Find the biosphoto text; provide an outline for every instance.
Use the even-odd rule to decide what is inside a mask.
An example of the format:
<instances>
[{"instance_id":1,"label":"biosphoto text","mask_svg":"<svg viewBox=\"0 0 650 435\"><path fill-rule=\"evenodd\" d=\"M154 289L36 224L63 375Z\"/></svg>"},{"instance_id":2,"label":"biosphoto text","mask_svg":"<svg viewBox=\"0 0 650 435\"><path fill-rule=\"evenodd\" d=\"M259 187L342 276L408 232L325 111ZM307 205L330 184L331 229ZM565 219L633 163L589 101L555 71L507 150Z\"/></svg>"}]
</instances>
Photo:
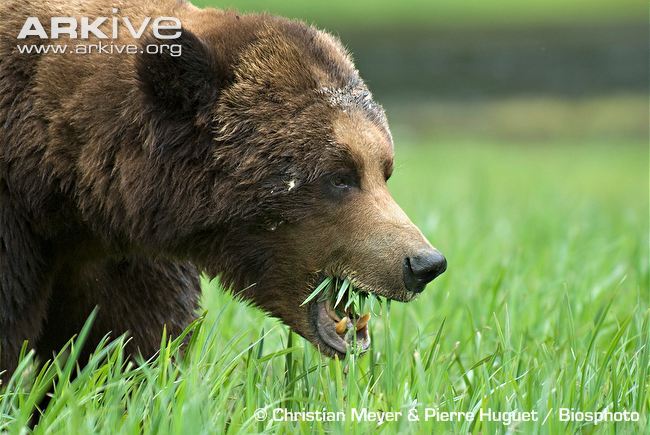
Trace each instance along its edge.
<instances>
[{"instance_id":1,"label":"biosphoto text","mask_svg":"<svg viewBox=\"0 0 650 435\"><path fill-rule=\"evenodd\" d=\"M112 8L112 16L89 17L57 16L44 21L34 15L26 19L17 37L22 43L16 44L16 49L22 54L69 54L82 55L95 53L104 54L168 54L173 57L181 57L183 45L173 42L182 36L182 24L178 18L169 16L147 17L141 20L133 20L127 16L119 16L119 9ZM157 41L141 44L131 42L120 42L125 39L138 41L149 31Z\"/></svg>"}]
</instances>

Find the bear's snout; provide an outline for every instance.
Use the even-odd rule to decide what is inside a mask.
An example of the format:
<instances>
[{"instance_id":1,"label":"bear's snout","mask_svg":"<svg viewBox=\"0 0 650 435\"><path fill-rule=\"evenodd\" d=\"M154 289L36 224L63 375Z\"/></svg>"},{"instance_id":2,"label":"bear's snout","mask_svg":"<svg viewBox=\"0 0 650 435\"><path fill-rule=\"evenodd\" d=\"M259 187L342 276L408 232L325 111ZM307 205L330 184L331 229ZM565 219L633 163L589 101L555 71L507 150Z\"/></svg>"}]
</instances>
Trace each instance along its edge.
<instances>
[{"instance_id":1,"label":"bear's snout","mask_svg":"<svg viewBox=\"0 0 650 435\"><path fill-rule=\"evenodd\" d=\"M414 255L405 258L403 262L403 278L406 289L414 293L421 293L429 282L433 280L438 276L445 272L447 265L446 258L438 251L434 249L430 249L425 251L421 251Z\"/></svg>"}]
</instances>

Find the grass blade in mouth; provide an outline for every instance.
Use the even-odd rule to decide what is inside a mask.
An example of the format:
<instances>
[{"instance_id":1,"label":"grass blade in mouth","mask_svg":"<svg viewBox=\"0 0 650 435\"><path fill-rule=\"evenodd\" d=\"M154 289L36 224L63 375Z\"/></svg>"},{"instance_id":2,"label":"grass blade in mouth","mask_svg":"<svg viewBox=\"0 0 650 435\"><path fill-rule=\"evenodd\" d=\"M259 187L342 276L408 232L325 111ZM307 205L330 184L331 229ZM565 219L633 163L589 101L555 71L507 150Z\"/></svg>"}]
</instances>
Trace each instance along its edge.
<instances>
[{"instance_id":1,"label":"grass blade in mouth","mask_svg":"<svg viewBox=\"0 0 650 435\"><path fill-rule=\"evenodd\" d=\"M373 315L377 315L376 308L378 307L380 314L382 306L382 298L372 293L360 292L353 285L349 278L341 279L330 277L325 277L321 283L314 289L301 305L301 307L312 301L322 294L325 296L322 300L329 298L333 308L339 307L339 304L344 301L343 308L344 315L348 314L355 315L362 315L367 311Z\"/></svg>"},{"instance_id":2,"label":"grass blade in mouth","mask_svg":"<svg viewBox=\"0 0 650 435\"><path fill-rule=\"evenodd\" d=\"M308 303L315 298L322 292L331 284L332 278L328 277L327 276L314 290L305 300L301 305L302 306L306 305Z\"/></svg>"},{"instance_id":3,"label":"grass blade in mouth","mask_svg":"<svg viewBox=\"0 0 650 435\"><path fill-rule=\"evenodd\" d=\"M346 278L343 282L338 292L335 303L334 303L333 307L336 308L346 294L346 292L350 286L350 281ZM347 309L348 305L346 302L345 309ZM350 294L354 293L351 288ZM349 297L348 304L351 299ZM337 279L337 283L338 285L338 281Z\"/></svg>"}]
</instances>

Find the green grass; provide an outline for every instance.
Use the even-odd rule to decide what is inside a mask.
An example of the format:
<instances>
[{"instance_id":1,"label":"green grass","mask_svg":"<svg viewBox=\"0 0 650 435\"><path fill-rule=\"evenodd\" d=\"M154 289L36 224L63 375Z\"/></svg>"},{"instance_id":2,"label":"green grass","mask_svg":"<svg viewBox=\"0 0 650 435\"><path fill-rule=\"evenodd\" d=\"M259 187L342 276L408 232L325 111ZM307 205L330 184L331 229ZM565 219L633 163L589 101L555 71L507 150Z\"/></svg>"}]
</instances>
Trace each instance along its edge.
<instances>
[{"instance_id":1,"label":"green grass","mask_svg":"<svg viewBox=\"0 0 650 435\"><path fill-rule=\"evenodd\" d=\"M434 244L448 257L449 269L410 304L393 303L381 318L371 320L373 342L370 354L342 362L324 359L308 344L274 320L218 291L218 284L205 282L205 318L191 327L194 332L190 348L182 358L178 354L178 340L161 339L161 353L149 363L125 364L121 341L103 344L87 367L78 368L68 359L37 371L26 356L20 372L0 397L0 432L21 433L50 380L55 380L54 396L35 433L215 433L228 432L331 433L432 433L647 433L650 428L650 349L648 226L648 148L626 144L567 144L505 145L448 142L427 146L398 146L397 166L389 185L398 201ZM539 412L540 422L505 425L489 421L409 422L408 411L414 407L422 418L427 407L442 411L515 410ZM273 408L342 411L348 420L334 423L257 421L253 412L264 407L270 416ZM589 424L559 421L556 412L560 406L585 411L624 410L641 412L641 422ZM352 408L404 412L400 421L381 424L351 421Z\"/></svg>"}]
</instances>

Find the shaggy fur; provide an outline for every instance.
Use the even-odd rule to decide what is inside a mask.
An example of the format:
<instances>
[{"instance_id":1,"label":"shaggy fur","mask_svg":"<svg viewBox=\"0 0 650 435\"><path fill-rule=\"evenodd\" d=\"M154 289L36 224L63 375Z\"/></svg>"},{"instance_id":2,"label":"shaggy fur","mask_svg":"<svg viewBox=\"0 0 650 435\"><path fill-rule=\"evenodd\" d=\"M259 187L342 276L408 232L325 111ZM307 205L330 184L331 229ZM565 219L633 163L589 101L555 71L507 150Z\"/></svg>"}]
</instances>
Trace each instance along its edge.
<instances>
[{"instance_id":1,"label":"shaggy fur","mask_svg":"<svg viewBox=\"0 0 650 435\"><path fill-rule=\"evenodd\" d=\"M46 359L78 330L94 306L100 307L91 342L107 334L132 333L134 348L148 354L155 350L164 324L175 335L191 320L199 294L198 270L220 277L226 286L282 320L330 355L315 333L302 302L320 273L355 277L359 286L399 300L412 298L402 285L402 260L409 251L429 244L390 198L384 183L392 170L392 141L381 107L374 103L342 45L328 34L301 23L266 15L245 15L209 9L201 10L178 0L142 1L4 0L0 6L0 304L0 368L11 374L24 339ZM53 54L19 54L16 37L27 16L38 16L45 25L51 16L110 16L114 6L138 24L144 16L176 16L184 23L181 39L167 42L182 43L183 55ZM352 178L355 187L345 194L331 189L331 174ZM123 33L119 43L162 43L150 35L138 41ZM26 43L53 43L30 37Z\"/></svg>"}]
</instances>

